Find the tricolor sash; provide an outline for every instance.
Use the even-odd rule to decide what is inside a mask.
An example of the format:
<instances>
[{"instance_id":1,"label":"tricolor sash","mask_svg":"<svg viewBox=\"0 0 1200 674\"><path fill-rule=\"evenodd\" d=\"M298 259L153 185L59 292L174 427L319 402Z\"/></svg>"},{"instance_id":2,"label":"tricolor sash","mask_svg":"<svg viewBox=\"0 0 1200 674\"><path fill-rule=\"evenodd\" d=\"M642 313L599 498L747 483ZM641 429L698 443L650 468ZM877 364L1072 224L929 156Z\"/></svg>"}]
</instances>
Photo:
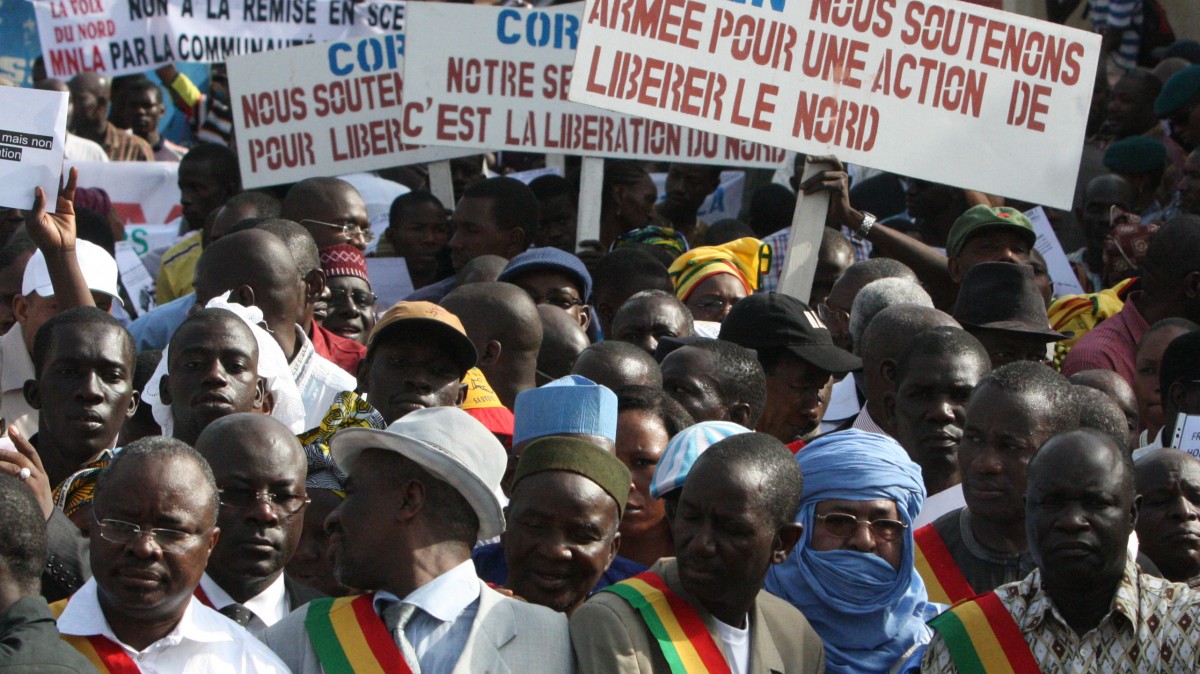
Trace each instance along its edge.
<instances>
[{"instance_id":1,"label":"tricolor sash","mask_svg":"<svg viewBox=\"0 0 1200 674\"><path fill-rule=\"evenodd\" d=\"M119 645L102 635L81 636L60 633L60 637L83 655L102 674L142 674L137 665ZM51 612L56 619L60 617L70 598L50 604Z\"/></svg>"},{"instance_id":2,"label":"tricolor sash","mask_svg":"<svg viewBox=\"0 0 1200 674\"><path fill-rule=\"evenodd\" d=\"M989 592L973 599L965 600L928 622L943 638L959 674L1038 674L1040 669L1018 626L995 592Z\"/></svg>"},{"instance_id":3,"label":"tricolor sash","mask_svg":"<svg viewBox=\"0 0 1200 674\"><path fill-rule=\"evenodd\" d=\"M639 612L657 642L673 674L696 674L711 673L730 674L731 670L722 653L712 637L699 613L693 606L669 589L664 580L654 572L648 571L603 589L620 596Z\"/></svg>"},{"instance_id":4,"label":"tricolor sash","mask_svg":"<svg viewBox=\"0 0 1200 674\"><path fill-rule=\"evenodd\" d=\"M914 565L926 586L929 601L951 605L973 597L977 594L962 573L935 527L930 524L915 530L914 535L915 546Z\"/></svg>"},{"instance_id":5,"label":"tricolor sash","mask_svg":"<svg viewBox=\"0 0 1200 674\"><path fill-rule=\"evenodd\" d=\"M327 674L411 674L411 670L382 620L373 607L373 594L346 597L317 599L309 602L305 626L315 653Z\"/></svg>"}]
</instances>

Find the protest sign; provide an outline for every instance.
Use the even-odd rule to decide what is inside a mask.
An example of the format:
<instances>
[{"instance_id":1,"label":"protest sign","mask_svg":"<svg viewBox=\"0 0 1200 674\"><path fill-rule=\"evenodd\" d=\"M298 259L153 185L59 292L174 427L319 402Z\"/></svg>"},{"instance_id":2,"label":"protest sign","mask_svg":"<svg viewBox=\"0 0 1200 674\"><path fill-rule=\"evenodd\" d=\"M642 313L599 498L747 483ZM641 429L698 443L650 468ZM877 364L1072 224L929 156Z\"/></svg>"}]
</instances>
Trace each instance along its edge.
<instances>
[{"instance_id":1,"label":"protest sign","mask_svg":"<svg viewBox=\"0 0 1200 674\"><path fill-rule=\"evenodd\" d=\"M0 207L28 210L34 205L35 187L40 186L45 191L48 209L52 211L57 198L59 181L62 170L63 150L66 131L68 99L67 93L0 86Z\"/></svg>"},{"instance_id":2,"label":"protest sign","mask_svg":"<svg viewBox=\"0 0 1200 674\"><path fill-rule=\"evenodd\" d=\"M676 161L748 167L776 167L786 155L769 139L758 139L766 144L744 142L653 120L612 113L567 101L567 90L572 80L576 41L581 21L580 4L534 9L523 9L443 3L413 3L408 6L405 67L407 99L420 107L405 111L404 132L409 143L582 155L597 157Z\"/></svg>"},{"instance_id":3,"label":"protest sign","mask_svg":"<svg viewBox=\"0 0 1200 674\"><path fill-rule=\"evenodd\" d=\"M243 186L247 189L297 181L310 177L335 175L452 158L472 154L469 150L411 145L407 137L410 115L422 105L405 103L403 74L405 43L404 35L384 35L232 57L227 64L233 114Z\"/></svg>"},{"instance_id":4,"label":"protest sign","mask_svg":"<svg viewBox=\"0 0 1200 674\"><path fill-rule=\"evenodd\" d=\"M231 55L281 49L301 44L353 38L373 34L399 34L404 27L405 3L386 0L33 0L46 69L50 77L66 79L81 71L95 71L107 76L141 72L174 62L223 62Z\"/></svg>"},{"instance_id":5,"label":"protest sign","mask_svg":"<svg viewBox=\"0 0 1200 674\"><path fill-rule=\"evenodd\" d=\"M132 316L137 317L153 309L156 305L155 296L155 281L150 275L137 253L133 242L129 240L115 242L115 256L118 267L120 281L131 301L125 308Z\"/></svg>"},{"instance_id":6,"label":"protest sign","mask_svg":"<svg viewBox=\"0 0 1200 674\"><path fill-rule=\"evenodd\" d=\"M1100 48L1098 35L973 4L941 0L754 0L750 3L706 0L586 0L569 100L752 141L767 142L810 154L835 154L841 160L923 179L1063 208L1071 206Z\"/></svg>"},{"instance_id":7,"label":"protest sign","mask_svg":"<svg viewBox=\"0 0 1200 674\"><path fill-rule=\"evenodd\" d=\"M1036 207L1024 213L1034 225L1036 236L1035 248L1041 253L1046 262L1047 270L1053 285L1053 297L1062 297L1066 295L1080 294L1085 293L1042 207Z\"/></svg>"},{"instance_id":8,"label":"protest sign","mask_svg":"<svg viewBox=\"0 0 1200 674\"><path fill-rule=\"evenodd\" d=\"M134 161L104 162L68 161L66 166L75 166L78 170L78 187L102 188L108 195L120 221L126 225L158 225L170 222L182 215L178 185L178 162L138 162Z\"/></svg>"}]
</instances>

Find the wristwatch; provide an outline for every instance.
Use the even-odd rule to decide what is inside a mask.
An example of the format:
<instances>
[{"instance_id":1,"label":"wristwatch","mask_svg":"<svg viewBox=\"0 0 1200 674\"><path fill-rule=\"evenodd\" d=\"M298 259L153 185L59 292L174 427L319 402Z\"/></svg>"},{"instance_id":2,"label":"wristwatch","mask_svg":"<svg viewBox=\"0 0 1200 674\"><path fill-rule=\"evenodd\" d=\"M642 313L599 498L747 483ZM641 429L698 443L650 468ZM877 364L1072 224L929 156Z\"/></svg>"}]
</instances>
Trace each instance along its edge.
<instances>
[{"instance_id":1,"label":"wristwatch","mask_svg":"<svg viewBox=\"0 0 1200 674\"><path fill-rule=\"evenodd\" d=\"M877 221L876 216L868 212L862 212L863 218L857 229L854 233L854 238L859 239L866 239L872 229Z\"/></svg>"}]
</instances>

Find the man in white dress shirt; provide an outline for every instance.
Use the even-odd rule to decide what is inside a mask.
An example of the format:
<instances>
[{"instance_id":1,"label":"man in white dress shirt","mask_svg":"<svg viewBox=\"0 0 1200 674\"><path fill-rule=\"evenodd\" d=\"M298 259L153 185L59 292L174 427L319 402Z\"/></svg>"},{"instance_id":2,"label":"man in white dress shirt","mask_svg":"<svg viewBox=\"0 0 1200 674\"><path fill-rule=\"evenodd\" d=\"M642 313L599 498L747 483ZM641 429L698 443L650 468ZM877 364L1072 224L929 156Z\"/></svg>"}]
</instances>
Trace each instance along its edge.
<instances>
[{"instance_id":1,"label":"man in white dress shirt","mask_svg":"<svg viewBox=\"0 0 1200 674\"><path fill-rule=\"evenodd\" d=\"M220 532L216 525L218 501L215 479L205 460L189 446L176 439L154 436L133 442L122 450L99 479L95 489L90 565L94 577L69 599L54 605L62 638L86 655L107 659L110 671L118 671L113 665L138 668L143 674L287 672L287 667L244 629L197 601L192 595Z\"/></svg>"},{"instance_id":2,"label":"man in white dress shirt","mask_svg":"<svg viewBox=\"0 0 1200 674\"><path fill-rule=\"evenodd\" d=\"M207 426L196 441L196 448L212 467L221 501L217 522L222 532L195 594L201 601L247 628L255 636L302 604L323 595L294 582L284 574L284 568L299 545L308 498L305 487L307 461L300 443L284 424L265 414L240 413L220 418Z\"/></svg>"},{"instance_id":3,"label":"man in white dress shirt","mask_svg":"<svg viewBox=\"0 0 1200 674\"><path fill-rule=\"evenodd\" d=\"M371 649L393 659L397 672L406 662L412 672L479 674L486 672L569 673L575 669L565 617L548 609L504 597L478 580L469 554L477 540L495 537L505 529L498 492L507 461L503 447L481 423L454 406L414 410L383 430L352 428L338 432L331 441L331 454L348 475L345 501L325 520L339 583L375 593L341 600L314 600L267 630L261 637L294 671L306 674L342 672L347 660L352 670L360 670L351 642L383 635ZM341 641L348 625L357 632L357 640ZM340 624L336 634L321 625ZM358 616L351 621L341 621L343 615ZM332 643L335 658L328 657Z\"/></svg>"}]
</instances>

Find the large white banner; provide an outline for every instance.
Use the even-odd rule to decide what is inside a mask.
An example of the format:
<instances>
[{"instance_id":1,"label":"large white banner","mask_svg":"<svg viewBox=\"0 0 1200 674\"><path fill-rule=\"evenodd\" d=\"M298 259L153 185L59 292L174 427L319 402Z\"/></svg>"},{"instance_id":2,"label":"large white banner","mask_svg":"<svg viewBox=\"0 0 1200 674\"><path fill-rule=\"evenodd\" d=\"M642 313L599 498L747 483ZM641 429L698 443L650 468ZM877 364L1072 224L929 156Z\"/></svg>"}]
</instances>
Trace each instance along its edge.
<instances>
[{"instance_id":1,"label":"large white banner","mask_svg":"<svg viewBox=\"0 0 1200 674\"><path fill-rule=\"evenodd\" d=\"M1063 208L1071 205L1100 48L1098 35L972 4L940 0L586 0L569 100L813 154L835 154L842 160L933 181Z\"/></svg>"},{"instance_id":2,"label":"large white banner","mask_svg":"<svg viewBox=\"0 0 1200 674\"><path fill-rule=\"evenodd\" d=\"M412 112L422 105L404 103L404 35L383 35L232 57L227 65L242 182L245 189L294 182L311 177L330 176L471 155L471 150L410 145L407 138Z\"/></svg>"},{"instance_id":3,"label":"large white banner","mask_svg":"<svg viewBox=\"0 0 1200 674\"><path fill-rule=\"evenodd\" d=\"M108 76L147 71L172 62L224 62L231 55L279 49L303 44L385 33L402 33L406 4L383 0L30 0L34 4L46 68L48 76L64 80L81 71L95 71Z\"/></svg>"},{"instance_id":4,"label":"large white banner","mask_svg":"<svg viewBox=\"0 0 1200 674\"><path fill-rule=\"evenodd\" d=\"M182 215L178 185L178 162L97 162L69 161L66 165L78 167L78 187L101 188L107 193L120 220L128 228L135 225L162 225L173 221ZM138 252L143 255L146 251L139 243Z\"/></svg>"},{"instance_id":5,"label":"large white banner","mask_svg":"<svg viewBox=\"0 0 1200 674\"><path fill-rule=\"evenodd\" d=\"M405 112L404 132L411 143L665 161L678 161L748 167L776 167L786 156L770 138L748 143L649 119L617 114L567 101L567 92L573 78L576 45L580 29L582 7L579 3L542 9L522 9L460 4L417 2L409 5L407 18L406 97L417 108Z\"/></svg>"}]
</instances>

